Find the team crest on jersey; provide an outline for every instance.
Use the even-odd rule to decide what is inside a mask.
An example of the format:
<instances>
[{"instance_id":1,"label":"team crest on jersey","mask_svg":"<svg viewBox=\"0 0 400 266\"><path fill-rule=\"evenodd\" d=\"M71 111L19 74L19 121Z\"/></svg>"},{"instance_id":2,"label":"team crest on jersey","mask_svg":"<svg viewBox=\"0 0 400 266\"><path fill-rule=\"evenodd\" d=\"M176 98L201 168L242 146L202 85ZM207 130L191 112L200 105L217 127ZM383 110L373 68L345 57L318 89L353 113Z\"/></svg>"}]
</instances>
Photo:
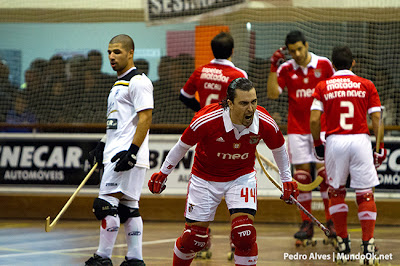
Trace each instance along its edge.
<instances>
[{"instance_id":1,"label":"team crest on jersey","mask_svg":"<svg viewBox=\"0 0 400 266\"><path fill-rule=\"evenodd\" d=\"M241 145L240 143L233 143L233 148L235 149L239 149Z\"/></svg>"},{"instance_id":2,"label":"team crest on jersey","mask_svg":"<svg viewBox=\"0 0 400 266\"><path fill-rule=\"evenodd\" d=\"M261 135L256 135L254 136L250 136L249 144L250 143L251 144L255 144L259 142L260 136Z\"/></svg>"},{"instance_id":3,"label":"team crest on jersey","mask_svg":"<svg viewBox=\"0 0 400 266\"><path fill-rule=\"evenodd\" d=\"M314 74L316 78L320 78L321 76L321 70L319 69L315 69L314 72Z\"/></svg>"},{"instance_id":4,"label":"team crest on jersey","mask_svg":"<svg viewBox=\"0 0 400 266\"><path fill-rule=\"evenodd\" d=\"M188 211L191 212L192 212L195 205L190 203L189 204Z\"/></svg>"}]
</instances>

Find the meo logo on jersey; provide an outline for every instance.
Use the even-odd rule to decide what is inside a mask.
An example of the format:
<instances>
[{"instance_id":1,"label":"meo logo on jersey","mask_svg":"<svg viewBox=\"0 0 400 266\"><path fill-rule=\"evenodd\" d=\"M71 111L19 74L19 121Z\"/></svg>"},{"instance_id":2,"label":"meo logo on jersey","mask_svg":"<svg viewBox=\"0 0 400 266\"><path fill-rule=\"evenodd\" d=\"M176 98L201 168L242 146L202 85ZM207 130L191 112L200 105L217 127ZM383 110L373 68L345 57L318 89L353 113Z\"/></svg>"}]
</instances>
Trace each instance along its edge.
<instances>
[{"instance_id":1,"label":"meo logo on jersey","mask_svg":"<svg viewBox=\"0 0 400 266\"><path fill-rule=\"evenodd\" d=\"M107 120L107 129L117 129L117 119L113 118L115 119L110 119L112 118L108 119Z\"/></svg>"}]
</instances>

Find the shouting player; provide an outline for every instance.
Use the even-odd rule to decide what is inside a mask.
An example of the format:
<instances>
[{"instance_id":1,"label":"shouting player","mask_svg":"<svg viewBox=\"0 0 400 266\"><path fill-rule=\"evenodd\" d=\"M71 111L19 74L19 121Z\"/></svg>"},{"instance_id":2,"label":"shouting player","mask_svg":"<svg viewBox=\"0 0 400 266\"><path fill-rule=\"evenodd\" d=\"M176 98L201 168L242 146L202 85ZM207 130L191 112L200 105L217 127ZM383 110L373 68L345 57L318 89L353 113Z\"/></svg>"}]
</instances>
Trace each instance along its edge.
<instances>
[{"instance_id":1,"label":"shouting player","mask_svg":"<svg viewBox=\"0 0 400 266\"><path fill-rule=\"evenodd\" d=\"M337 71L331 78L318 84L313 95L314 100L311 108L310 125L315 145L316 154L320 157L325 157L325 162L329 187L328 191L329 197L330 210L337 234L337 252L346 254L350 253L350 240L347 228L347 219L348 207L345 201L346 191L345 187L349 173L351 177L350 187L355 189L356 199L358 206L358 216L362 231L362 253L368 256L362 264L375 265L374 256L376 249L374 238L374 231L377 212L372 188L380 184L375 167L379 167L386 157L386 151L383 144L383 133L380 142L379 153L371 151L371 144L366 114L370 114L374 133L378 143L378 133L380 125L381 107L379 96L374 84L370 81L355 75L351 70L355 63L350 49L345 46L333 48L332 57L333 65ZM326 115L326 150L320 139L320 129L321 125L320 118L323 111Z\"/></svg>"},{"instance_id":2,"label":"shouting player","mask_svg":"<svg viewBox=\"0 0 400 266\"><path fill-rule=\"evenodd\" d=\"M257 208L257 186L256 173L254 168L256 147L262 138L271 151L280 170L280 177L283 183L284 192L282 197L287 203L291 203L290 196L298 197L297 184L291 177L290 166L283 136L276 123L265 109L257 105L256 90L247 78L237 78L228 87L226 99L220 103L210 104L199 111L174 147L170 151L161 167L160 172L153 174L148 184L151 193L160 193L165 189L167 177L190 148L197 144L188 190L185 214L186 221L185 228L181 236L175 242L173 262L174 266L190 265L196 253L202 249L208 242L208 225L214 218L216 210L224 196L231 216L231 240L235 247L235 253L234 257L236 265L257 265L258 251L256 240L256 230L253 223Z\"/></svg>"},{"instance_id":3,"label":"shouting player","mask_svg":"<svg viewBox=\"0 0 400 266\"><path fill-rule=\"evenodd\" d=\"M85 265L112 265L111 257L113 248L120 228L120 224L124 224L127 246L127 253L124 262L120 265L132 265L143 266L142 247L143 222L139 212L139 200L146 171L149 167L149 160L148 135L152 119L153 99L153 85L147 76L138 72L133 62L134 48L134 41L127 35L117 35L110 40L108 48L109 59L112 69L117 72L118 78L111 90L108 99L106 136L100 141L95 150L90 152L93 161L104 165L104 171L101 181L99 195L93 202L93 211L97 219L101 221L99 246L94 256L87 260Z\"/></svg>"},{"instance_id":4,"label":"shouting player","mask_svg":"<svg viewBox=\"0 0 400 266\"><path fill-rule=\"evenodd\" d=\"M271 58L271 70L268 78L267 89L268 97L272 99L278 98L283 89L287 87L289 104L288 117L288 125L287 129L288 137L288 149L290 161L294 166L295 170L294 177L299 183L308 184L312 182L311 167L310 163L316 163L317 176L321 176L324 180L320 185L320 191L325 207L325 214L327 226L331 233L330 239L334 239L335 235L333 224L329 212L329 202L327 192L328 187L325 181L326 177L324 162L317 159L313 152L313 141L309 123L310 107L312 103L311 95L316 85L321 81L331 77L334 72L331 62L327 58L316 55L308 51L309 45L301 31L292 31L286 35L285 46L287 47L278 49ZM307 215L300 211L302 222L300 229L294 236L296 239L296 246L302 243L314 243L309 241L303 242L313 238L313 224ZM312 195L311 191L301 191L298 200L311 214L311 209ZM285 57L282 50L286 48L292 59L283 63Z\"/></svg>"},{"instance_id":5,"label":"shouting player","mask_svg":"<svg viewBox=\"0 0 400 266\"><path fill-rule=\"evenodd\" d=\"M181 90L180 99L183 103L196 112L201 108L211 103L217 103L223 100L226 96L228 86L234 79L242 77L246 78L248 77L246 72L234 66L231 60L234 48L234 41L229 32L221 32L212 39L211 44L212 51L215 58L211 62L196 69L192 74L189 79ZM200 101L199 103L195 97L197 91Z\"/></svg>"}]
</instances>

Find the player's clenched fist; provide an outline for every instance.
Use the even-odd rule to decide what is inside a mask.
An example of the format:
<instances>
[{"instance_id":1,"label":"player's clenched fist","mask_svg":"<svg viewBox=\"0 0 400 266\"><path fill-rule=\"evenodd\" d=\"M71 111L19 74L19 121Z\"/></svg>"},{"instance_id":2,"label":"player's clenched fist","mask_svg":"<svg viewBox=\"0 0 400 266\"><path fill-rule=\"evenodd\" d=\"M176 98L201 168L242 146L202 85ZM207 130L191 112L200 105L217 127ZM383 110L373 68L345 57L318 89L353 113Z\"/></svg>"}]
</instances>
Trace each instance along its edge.
<instances>
[{"instance_id":1,"label":"player's clenched fist","mask_svg":"<svg viewBox=\"0 0 400 266\"><path fill-rule=\"evenodd\" d=\"M291 201L290 196L292 196L296 199L298 198L299 192L298 187L296 181L290 181L288 182L283 182L283 194L281 198L288 204L293 204L292 199Z\"/></svg>"},{"instance_id":2,"label":"player's clenched fist","mask_svg":"<svg viewBox=\"0 0 400 266\"><path fill-rule=\"evenodd\" d=\"M274 53L270 59L271 63L271 72L276 72L279 66L284 62L285 62L285 56L283 53L283 52L286 48L287 47L282 47L275 51Z\"/></svg>"},{"instance_id":3,"label":"player's clenched fist","mask_svg":"<svg viewBox=\"0 0 400 266\"><path fill-rule=\"evenodd\" d=\"M161 171L157 173L155 173L153 174L150 179L148 183L149 190L154 194L158 194L162 192L166 187L167 175L163 173Z\"/></svg>"}]
</instances>

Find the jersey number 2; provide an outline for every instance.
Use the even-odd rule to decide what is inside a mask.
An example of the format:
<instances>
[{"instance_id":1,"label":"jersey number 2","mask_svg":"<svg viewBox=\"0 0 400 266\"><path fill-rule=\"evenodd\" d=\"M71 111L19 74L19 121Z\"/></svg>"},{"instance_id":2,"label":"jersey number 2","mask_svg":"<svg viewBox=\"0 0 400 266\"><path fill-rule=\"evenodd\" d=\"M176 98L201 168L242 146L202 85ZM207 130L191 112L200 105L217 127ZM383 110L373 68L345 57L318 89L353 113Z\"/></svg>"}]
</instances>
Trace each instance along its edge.
<instances>
[{"instance_id":1,"label":"jersey number 2","mask_svg":"<svg viewBox=\"0 0 400 266\"><path fill-rule=\"evenodd\" d=\"M250 196L251 197L252 197L254 202L256 202L256 189L254 188L242 188L241 191L241 198L242 196L247 204L248 201ZM249 192L250 190L250 194L249 196Z\"/></svg>"},{"instance_id":2,"label":"jersey number 2","mask_svg":"<svg viewBox=\"0 0 400 266\"><path fill-rule=\"evenodd\" d=\"M340 107L344 107L347 108L348 111L344 113L340 113L340 126L345 130L352 130L353 128L353 124L350 124L346 123L346 119L349 118L353 118L354 116L354 106L352 102L348 101L341 101L340 103Z\"/></svg>"}]
</instances>

